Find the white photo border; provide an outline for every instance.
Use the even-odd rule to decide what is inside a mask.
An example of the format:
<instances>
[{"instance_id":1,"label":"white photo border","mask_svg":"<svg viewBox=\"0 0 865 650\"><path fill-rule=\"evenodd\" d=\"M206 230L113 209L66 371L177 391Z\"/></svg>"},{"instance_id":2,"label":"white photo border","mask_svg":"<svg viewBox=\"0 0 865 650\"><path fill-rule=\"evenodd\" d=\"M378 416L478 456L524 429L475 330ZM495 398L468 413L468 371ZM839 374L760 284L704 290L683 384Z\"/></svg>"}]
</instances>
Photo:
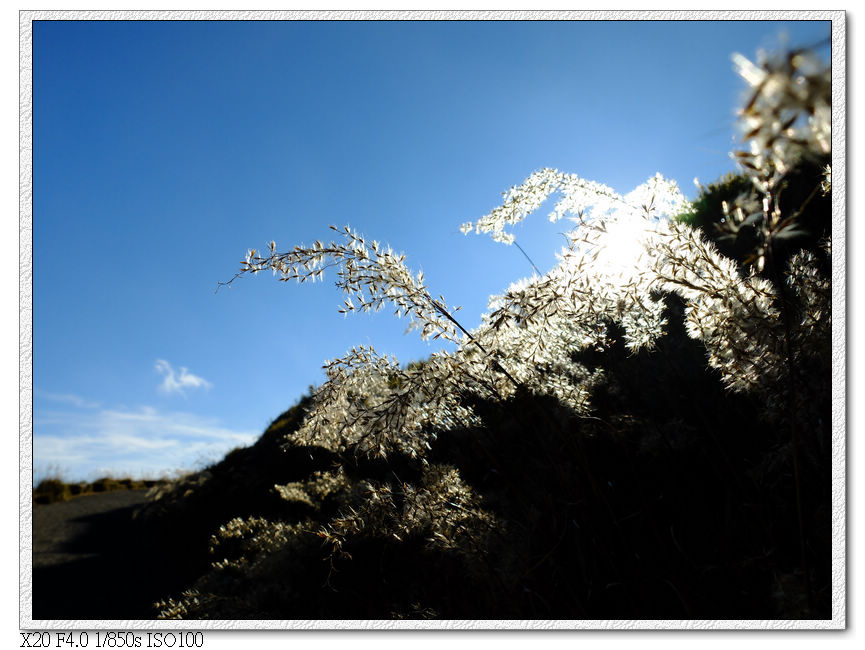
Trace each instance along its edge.
<instances>
[{"instance_id":1,"label":"white photo border","mask_svg":"<svg viewBox=\"0 0 865 650\"><path fill-rule=\"evenodd\" d=\"M94 11L19 11L19 497L19 624L22 630L136 629L153 630L632 630L846 630L847 590L847 499L846 303L847 289L846 231L846 119L846 13L842 11L498 11L192 11L116 10ZM33 368L33 262L32 157L33 147L32 22L56 20L244 20L468 20L703 20L831 20L832 72L832 334L833 356L832 385L832 427L833 435L832 618L827 620L494 620L454 621L346 620L172 621L166 620L104 621L34 620L32 616L32 568Z\"/></svg>"}]
</instances>

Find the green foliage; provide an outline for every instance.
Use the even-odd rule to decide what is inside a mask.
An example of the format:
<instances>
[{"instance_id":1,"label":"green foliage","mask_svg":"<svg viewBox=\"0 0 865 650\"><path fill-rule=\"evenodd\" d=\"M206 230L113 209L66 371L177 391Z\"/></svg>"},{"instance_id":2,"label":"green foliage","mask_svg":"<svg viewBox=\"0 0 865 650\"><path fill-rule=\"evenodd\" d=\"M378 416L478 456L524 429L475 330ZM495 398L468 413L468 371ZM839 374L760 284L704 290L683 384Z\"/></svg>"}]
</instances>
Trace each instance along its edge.
<instances>
[{"instance_id":1,"label":"green foliage","mask_svg":"<svg viewBox=\"0 0 865 650\"><path fill-rule=\"evenodd\" d=\"M739 196L750 192L754 188L751 181L745 174L737 174L729 173L706 186L700 186L697 198L689 204L688 210L676 216L676 219L695 228L700 228L707 237L713 238L717 232L717 226L724 217L723 202L731 203Z\"/></svg>"},{"instance_id":2,"label":"green foliage","mask_svg":"<svg viewBox=\"0 0 865 650\"><path fill-rule=\"evenodd\" d=\"M821 190L830 158L826 156L811 156L802 159L785 175L778 193L787 213L797 214L796 221L801 235L793 241L776 241L776 253L777 263L782 265L796 252L803 249L822 255L819 244L831 235L831 196ZM737 200L741 202L750 196L754 189L754 183L746 173L735 174L729 173L709 185L700 187L697 198L689 204L689 209L674 218L678 221L699 229L705 238L714 243L722 254L736 260L744 266L752 260L754 249L757 244L757 232L753 226L740 227L734 233L729 230L729 211L735 208ZM828 265L824 260L824 271Z\"/></svg>"}]
</instances>

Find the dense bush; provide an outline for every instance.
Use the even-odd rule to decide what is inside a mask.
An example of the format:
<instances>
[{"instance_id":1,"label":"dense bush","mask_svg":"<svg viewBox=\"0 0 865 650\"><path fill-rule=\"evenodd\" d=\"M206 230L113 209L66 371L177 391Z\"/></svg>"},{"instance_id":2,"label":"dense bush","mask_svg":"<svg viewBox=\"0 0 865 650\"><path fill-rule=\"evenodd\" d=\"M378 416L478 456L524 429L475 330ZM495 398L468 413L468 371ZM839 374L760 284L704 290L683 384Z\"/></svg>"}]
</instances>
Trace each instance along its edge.
<instances>
[{"instance_id":1,"label":"dense bush","mask_svg":"<svg viewBox=\"0 0 865 650\"><path fill-rule=\"evenodd\" d=\"M43 505L67 500L77 492L72 489L78 486L71 486L56 478L46 478L39 483L34 490L34 503Z\"/></svg>"},{"instance_id":2,"label":"dense bush","mask_svg":"<svg viewBox=\"0 0 865 650\"><path fill-rule=\"evenodd\" d=\"M362 346L325 365L327 381L271 427L254 447L231 453L222 463L161 491L142 516L188 546L176 551L197 561L187 589L158 604L164 618L630 618L823 618L831 616L831 305L828 213L797 173L807 156L829 156L829 72L807 51L754 63L738 60L754 91L743 112L749 150L737 153L751 187L744 194L737 180L725 180L727 235L753 230L747 255L738 261L721 254L699 229L672 217L688 210L676 184L657 176L627 195L570 174L541 169L505 195L502 206L462 230L484 232L507 244L514 240L506 230L558 193L551 219L570 218L576 223L557 268L514 285L493 299L480 327L469 332L395 252L345 227L341 241L248 254L240 275L272 269L281 279L315 280L334 267L349 311L394 307L428 338L441 338L454 346L410 367ZM804 228L827 237L805 251L792 246ZM798 205L783 198L804 196Z\"/></svg>"}]
</instances>

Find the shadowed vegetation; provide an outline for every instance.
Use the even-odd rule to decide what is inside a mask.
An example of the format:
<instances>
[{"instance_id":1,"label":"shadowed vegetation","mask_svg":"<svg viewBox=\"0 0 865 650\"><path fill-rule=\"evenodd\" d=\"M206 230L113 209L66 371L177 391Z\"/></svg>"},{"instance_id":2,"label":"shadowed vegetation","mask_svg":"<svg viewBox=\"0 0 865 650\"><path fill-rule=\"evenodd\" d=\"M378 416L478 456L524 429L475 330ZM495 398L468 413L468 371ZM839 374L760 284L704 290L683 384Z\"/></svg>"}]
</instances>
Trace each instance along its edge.
<instances>
[{"instance_id":1,"label":"shadowed vegetation","mask_svg":"<svg viewBox=\"0 0 865 650\"><path fill-rule=\"evenodd\" d=\"M53 503L67 501L71 498L119 490L132 490L149 489L161 484L167 483L169 479L138 479L124 478L120 479L104 477L92 482L78 482L68 483L59 478L50 477L42 480L33 490L34 504L39 505L45 505Z\"/></svg>"},{"instance_id":2,"label":"shadowed vegetation","mask_svg":"<svg viewBox=\"0 0 865 650\"><path fill-rule=\"evenodd\" d=\"M575 223L556 269L516 283L492 300L480 326L469 332L404 262L404 256L345 227L337 241L248 254L236 278L270 269L282 280L315 280L334 269L347 312L393 308L426 338L443 339L455 347L408 367L363 346L325 364L327 381L273 423L254 446L230 453L221 463L157 489L138 517L187 587L156 603L162 618L269 619L818 619L831 617L831 170L822 167L830 155L831 99L829 69L807 50L736 63L753 88L741 115L749 148L735 153L746 177L728 177L704 189L689 209L676 183L657 175L624 196L598 183L552 169L535 171L488 214L461 227L512 244L509 229L557 193L552 219L569 215Z\"/></svg>"},{"instance_id":3,"label":"shadowed vegetation","mask_svg":"<svg viewBox=\"0 0 865 650\"><path fill-rule=\"evenodd\" d=\"M446 431L437 437L424 464L400 454L375 462L347 449L342 455L290 444L280 452L278 433L297 423L298 406L277 420L252 449L235 451L206 475L186 480L143 512L166 528L166 541L198 578L182 602L162 603L164 614L195 618L443 618L762 619L830 616L831 483L829 474L830 394L821 387L810 394L820 425L808 438L808 462L803 477L813 610L801 570L790 449L783 430L761 416L762 404L746 396L731 396L705 361L705 351L679 327L671 330L656 350L631 355L619 341L603 353L581 354L581 362L604 372L592 395L596 413L588 419L549 397L520 393L503 404L477 402L483 426ZM444 504L444 514L466 515L449 530L448 544L437 539L436 500ZM454 467L460 480L436 482L429 468ZM336 551L324 529L340 519L344 534ZM390 514L369 506L370 489L393 504ZM682 322L682 305L673 300L666 313L672 323ZM467 488L477 496L478 513L458 497ZM289 481L291 490L272 489ZM417 515L426 506L434 516Z\"/></svg>"}]
</instances>

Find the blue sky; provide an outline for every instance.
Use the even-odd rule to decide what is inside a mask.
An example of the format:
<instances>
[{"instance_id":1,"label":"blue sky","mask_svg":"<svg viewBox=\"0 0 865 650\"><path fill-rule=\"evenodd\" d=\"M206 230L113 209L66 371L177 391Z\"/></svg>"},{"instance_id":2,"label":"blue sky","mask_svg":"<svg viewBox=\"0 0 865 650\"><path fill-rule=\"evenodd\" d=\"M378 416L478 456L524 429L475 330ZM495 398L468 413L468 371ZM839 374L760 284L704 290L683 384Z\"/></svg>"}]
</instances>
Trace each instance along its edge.
<instances>
[{"instance_id":1,"label":"blue sky","mask_svg":"<svg viewBox=\"0 0 865 650\"><path fill-rule=\"evenodd\" d=\"M105 474L156 474L197 467L254 438L311 385L322 381L321 363L363 342L410 362L436 350L387 314L341 317L336 311L342 300L330 277L314 286L277 283L268 275L243 279L216 293L217 283L231 278L248 248L260 248L272 238L282 247L329 237L328 224L347 224L406 253L409 266L423 270L431 290L459 306L465 326L476 326L490 296L532 270L518 250L457 229L496 207L504 191L541 167L555 167L627 192L657 172L677 180L688 197L695 195L694 177L708 183L732 168L733 117L743 89L729 56L776 46L784 32L796 46L815 43L828 36L829 23L749 22L36 22L33 33L33 307L34 468L37 475L59 471L69 480ZM544 271L553 266L562 228L538 216L516 230L517 241Z\"/></svg>"}]
</instances>

